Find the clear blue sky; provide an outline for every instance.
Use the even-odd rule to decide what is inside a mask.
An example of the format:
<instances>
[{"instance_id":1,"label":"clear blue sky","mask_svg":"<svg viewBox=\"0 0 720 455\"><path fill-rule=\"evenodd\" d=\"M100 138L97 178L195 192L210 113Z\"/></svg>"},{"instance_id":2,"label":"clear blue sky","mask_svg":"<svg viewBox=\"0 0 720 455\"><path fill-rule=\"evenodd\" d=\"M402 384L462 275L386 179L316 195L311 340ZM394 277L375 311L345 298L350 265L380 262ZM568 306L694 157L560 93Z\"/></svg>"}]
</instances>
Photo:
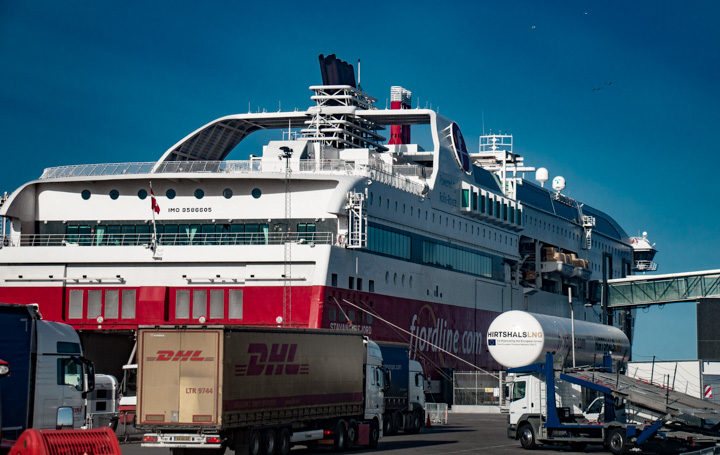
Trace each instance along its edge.
<instances>
[{"instance_id":1,"label":"clear blue sky","mask_svg":"<svg viewBox=\"0 0 720 455\"><path fill-rule=\"evenodd\" d=\"M720 113L720 3L714 1L618 0L527 1L281 2L98 1L0 0L0 191L12 191L25 182L39 177L45 167L83 163L155 161L167 148L199 126L219 116L251 110L304 109L310 105L308 86L320 83L317 55L333 53L352 63L362 59L362 86L384 106L391 85L402 85L413 91L413 104L430 105L459 123L470 148L475 149L483 127L511 132L526 163L567 178L566 194L612 214L631 236L646 230L660 252L656 258L663 273L720 268L720 212L716 196L720 151L717 139ZM638 359L653 355L666 359L696 356L694 304L678 304L637 314L635 353ZM231 154L230 159L244 159L261 140Z\"/></svg>"}]
</instances>

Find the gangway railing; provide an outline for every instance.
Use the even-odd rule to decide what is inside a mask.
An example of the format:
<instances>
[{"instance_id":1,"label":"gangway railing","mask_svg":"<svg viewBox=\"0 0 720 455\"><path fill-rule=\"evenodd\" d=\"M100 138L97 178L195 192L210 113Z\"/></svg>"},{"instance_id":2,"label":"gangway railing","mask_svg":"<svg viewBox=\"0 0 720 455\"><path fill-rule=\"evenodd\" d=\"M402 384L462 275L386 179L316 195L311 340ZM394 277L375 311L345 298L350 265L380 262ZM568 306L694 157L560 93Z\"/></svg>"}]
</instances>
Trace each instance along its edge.
<instances>
[{"instance_id":1,"label":"gangway railing","mask_svg":"<svg viewBox=\"0 0 720 455\"><path fill-rule=\"evenodd\" d=\"M635 276L619 279L608 280L608 308L615 309L633 307L639 307L669 303L697 301L698 299L720 297L720 270L712 270L684 273L647 276Z\"/></svg>"}]
</instances>

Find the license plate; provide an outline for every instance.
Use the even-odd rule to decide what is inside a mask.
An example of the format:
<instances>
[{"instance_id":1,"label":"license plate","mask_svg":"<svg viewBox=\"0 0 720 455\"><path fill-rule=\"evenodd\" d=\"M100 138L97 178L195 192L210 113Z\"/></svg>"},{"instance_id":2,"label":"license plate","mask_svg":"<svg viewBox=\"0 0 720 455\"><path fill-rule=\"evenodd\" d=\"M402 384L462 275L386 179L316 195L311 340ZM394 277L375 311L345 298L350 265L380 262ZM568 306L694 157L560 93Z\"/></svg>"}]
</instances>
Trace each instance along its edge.
<instances>
[{"instance_id":1,"label":"license plate","mask_svg":"<svg viewBox=\"0 0 720 455\"><path fill-rule=\"evenodd\" d=\"M174 439L174 441L187 442L191 441L191 436L175 436Z\"/></svg>"}]
</instances>

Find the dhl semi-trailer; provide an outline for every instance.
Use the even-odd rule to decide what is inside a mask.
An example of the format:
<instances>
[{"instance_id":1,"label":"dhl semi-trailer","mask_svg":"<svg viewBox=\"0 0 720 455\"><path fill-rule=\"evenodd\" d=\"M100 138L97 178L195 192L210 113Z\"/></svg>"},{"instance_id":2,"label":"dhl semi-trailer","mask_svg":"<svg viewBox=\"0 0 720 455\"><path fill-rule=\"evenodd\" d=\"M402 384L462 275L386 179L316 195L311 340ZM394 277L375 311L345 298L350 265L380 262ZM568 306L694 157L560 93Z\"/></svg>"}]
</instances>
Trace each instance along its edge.
<instances>
[{"instance_id":1,"label":"dhl semi-trailer","mask_svg":"<svg viewBox=\"0 0 720 455\"><path fill-rule=\"evenodd\" d=\"M287 454L293 444L308 445L329 444L339 451L357 445L376 446L381 436L384 393L389 377L382 364L382 354L377 345L357 332L305 329L246 327L142 327L138 332L138 384L137 417L138 427L144 431L143 446L171 448L175 455L188 449L222 452L228 447L237 451L247 450L249 454Z\"/></svg>"}]
</instances>

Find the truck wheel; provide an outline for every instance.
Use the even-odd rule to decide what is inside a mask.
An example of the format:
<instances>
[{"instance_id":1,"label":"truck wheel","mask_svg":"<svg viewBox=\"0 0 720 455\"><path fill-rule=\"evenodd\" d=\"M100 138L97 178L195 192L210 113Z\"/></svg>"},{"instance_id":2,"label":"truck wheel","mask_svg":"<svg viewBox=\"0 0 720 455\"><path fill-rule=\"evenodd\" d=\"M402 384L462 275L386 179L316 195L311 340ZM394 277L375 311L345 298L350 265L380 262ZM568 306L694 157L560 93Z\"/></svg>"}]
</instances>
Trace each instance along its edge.
<instances>
[{"instance_id":1,"label":"truck wheel","mask_svg":"<svg viewBox=\"0 0 720 455\"><path fill-rule=\"evenodd\" d=\"M347 429L346 440L345 445L345 449L348 450L352 448L357 438L357 428L358 430L357 424L355 420L350 420Z\"/></svg>"},{"instance_id":2,"label":"truck wheel","mask_svg":"<svg viewBox=\"0 0 720 455\"><path fill-rule=\"evenodd\" d=\"M346 444L346 440L347 436L344 422L342 420L337 422L335 427L334 434L334 438L333 449L336 451L340 451L344 449Z\"/></svg>"},{"instance_id":3,"label":"truck wheel","mask_svg":"<svg viewBox=\"0 0 720 455\"><path fill-rule=\"evenodd\" d=\"M248 440L248 455L261 455L262 449L262 443L259 431L253 429L250 433Z\"/></svg>"},{"instance_id":4,"label":"truck wheel","mask_svg":"<svg viewBox=\"0 0 720 455\"><path fill-rule=\"evenodd\" d=\"M627 453L628 449L627 445L627 439L624 428L611 428L607 434L606 439L606 444L609 450L615 455L619 455Z\"/></svg>"},{"instance_id":5,"label":"truck wheel","mask_svg":"<svg viewBox=\"0 0 720 455\"><path fill-rule=\"evenodd\" d=\"M379 441L380 435L379 423L375 420L373 420L370 425L369 443L369 447L373 449L377 447Z\"/></svg>"},{"instance_id":6,"label":"truck wheel","mask_svg":"<svg viewBox=\"0 0 720 455\"><path fill-rule=\"evenodd\" d=\"M383 433L386 435L391 435L392 433L392 426L393 428L391 415L387 414L383 414Z\"/></svg>"},{"instance_id":7,"label":"truck wheel","mask_svg":"<svg viewBox=\"0 0 720 455\"><path fill-rule=\"evenodd\" d=\"M287 427L283 427L278 433L276 446L277 448L277 455L287 455L290 453L291 447L290 435L290 431Z\"/></svg>"},{"instance_id":8,"label":"truck wheel","mask_svg":"<svg viewBox=\"0 0 720 455\"><path fill-rule=\"evenodd\" d=\"M420 411L418 410L413 413L411 421L411 425L410 432L414 434L415 434L419 433L422 425L422 416Z\"/></svg>"},{"instance_id":9,"label":"truck wheel","mask_svg":"<svg viewBox=\"0 0 720 455\"><path fill-rule=\"evenodd\" d=\"M535 449L537 446L536 438L533 426L528 423L524 423L519 429L519 437L521 444L523 448L528 450Z\"/></svg>"},{"instance_id":10,"label":"truck wheel","mask_svg":"<svg viewBox=\"0 0 720 455\"><path fill-rule=\"evenodd\" d=\"M393 414L392 418L393 426L393 433L391 434L397 434L398 430L404 429L404 417L402 413L403 412L397 411Z\"/></svg>"},{"instance_id":11,"label":"truck wheel","mask_svg":"<svg viewBox=\"0 0 720 455\"><path fill-rule=\"evenodd\" d=\"M276 447L276 434L274 428L264 429L262 434L263 438L262 444L264 451L264 455L275 455Z\"/></svg>"}]
</instances>

